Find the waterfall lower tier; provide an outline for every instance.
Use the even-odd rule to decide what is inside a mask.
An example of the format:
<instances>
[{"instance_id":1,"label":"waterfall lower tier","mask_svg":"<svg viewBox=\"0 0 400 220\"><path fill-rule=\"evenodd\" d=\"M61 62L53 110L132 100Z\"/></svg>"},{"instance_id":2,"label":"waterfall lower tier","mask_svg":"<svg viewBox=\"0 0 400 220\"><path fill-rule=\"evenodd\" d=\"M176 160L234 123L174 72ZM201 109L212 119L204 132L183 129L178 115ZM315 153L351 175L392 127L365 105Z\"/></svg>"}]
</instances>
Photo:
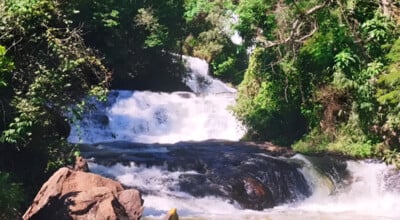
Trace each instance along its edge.
<instances>
[{"instance_id":1,"label":"waterfall lower tier","mask_svg":"<svg viewBox=\"0 0 400 220\"><path fill-rule=\"evenodd\" d=\"M375 161L344 161L345 167L337 169L331 169L332 172L322 169L317 164L311 163L315 158L306 158L298 154L294 158L301 159L307 163L303 168L303 172L313 190L312 196L300 203L296 207L282 206L285 210L294 208L294 209L308 212L345 213L350 213L351 215L364 216L363 219L400 219L400 189L399 185L400 181L400 171L381 162ZM342 170L340 174L337 170ZM316 159L321 160L321 158Z\"/></svg>"},{"instance_id":2,"label":"waterfall lower tier","mask_svg":"<svg viewBox=\"0 0 400 220\"><path fill-rule=\"evenodd\" d=\"M116 179L126 185L140 190L144 195L145 217L150 218L164 215L167 210L176 207L182 219L304 219L395 219L399 219L400 191L398 185L400 178L400 172L379 163L336 160L332 158L312 158L296 155L290 158L269 156L270 152L252 144L222 141L204 141L202 142L184 142L173 144L143 144L124 142L114 142L80 146L83 154L86 158L91 158L90 169L94 172Z\"/></svg>"},{"instance_id":3,"label":"waterfall lower tier","mask_svg":"<svg viewBox=\"0 0 400 220\"><path fill-rule=\"evenodd\" d=\"M283 159L271 157L263 150L249 144L217 141L207 141L205 142L185 142L167 145L154 145L123 142L103 143L90 147L82 148L85 157L94 159L95 164L91 164L91 170L117 179L126 185L137 188L147 196L172 197L179 199L190 199L211 197L219 199L240 209L250 209L261 210L282 204L300 201L310 196L311 192L307 182L299 169L299 165L295 163L289 163ZM148 205L153 206L153 201L147 201Z\"/></svg>"}]
</instances>

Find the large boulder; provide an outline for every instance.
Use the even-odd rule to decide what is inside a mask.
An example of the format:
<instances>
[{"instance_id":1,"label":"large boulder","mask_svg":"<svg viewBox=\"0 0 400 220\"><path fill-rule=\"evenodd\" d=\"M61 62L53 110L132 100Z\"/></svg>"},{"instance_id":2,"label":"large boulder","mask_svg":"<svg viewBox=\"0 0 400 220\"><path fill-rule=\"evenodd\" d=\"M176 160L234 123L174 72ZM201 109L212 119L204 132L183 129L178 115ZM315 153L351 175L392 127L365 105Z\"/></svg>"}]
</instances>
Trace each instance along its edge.
<instances>
[{"instance_id":1,"label":"large boulder","mask_svg":"<svg viewBox=\"0 0 400 220\"><path fill-rule=\"evenodd\" d=\"M77 171L67 168L61 168L55 173L49 179L42 187L34 199L34 201L23 216L24 220L46 219L69 220L84 220L107 219L111 220L116 219L129 220L140 219L143 211L143 201L138 190L130 189L125 189L119 182L95 174Z\"/></svg>"}]
</instances>

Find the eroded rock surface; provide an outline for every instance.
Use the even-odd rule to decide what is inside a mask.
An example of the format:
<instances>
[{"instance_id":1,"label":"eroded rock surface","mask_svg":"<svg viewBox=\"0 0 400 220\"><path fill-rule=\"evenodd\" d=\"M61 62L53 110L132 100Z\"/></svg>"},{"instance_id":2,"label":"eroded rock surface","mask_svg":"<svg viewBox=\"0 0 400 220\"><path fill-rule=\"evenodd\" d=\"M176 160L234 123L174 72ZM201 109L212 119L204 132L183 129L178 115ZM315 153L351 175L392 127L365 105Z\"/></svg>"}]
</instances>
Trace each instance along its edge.
<instances>
[{"instance_id":1,"label":"eroded rock surface","mask_svg":"<svg viewBox=\"0 0 400 220\"><path fill-rule=\"evenodd\" d=\"M36 196L32 204L23 216L23 220L50 219L62 220L66 219L71 220L112 219L129 220L140 219L143 212L143 202L139 191L132 189L125 189L119 182L95 174L73 170L68 168L61 168L44 184Z\"/></svg>"}]
</instances>

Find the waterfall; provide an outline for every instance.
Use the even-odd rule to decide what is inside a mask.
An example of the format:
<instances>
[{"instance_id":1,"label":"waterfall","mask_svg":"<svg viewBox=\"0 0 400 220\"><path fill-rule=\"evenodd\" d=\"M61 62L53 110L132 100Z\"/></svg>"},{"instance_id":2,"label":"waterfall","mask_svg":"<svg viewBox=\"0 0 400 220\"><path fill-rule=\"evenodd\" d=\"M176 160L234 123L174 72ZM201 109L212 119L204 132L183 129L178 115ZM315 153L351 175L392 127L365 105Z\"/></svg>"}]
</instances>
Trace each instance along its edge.
<instances>
[{"instance_id":1,"label":"waterfall","mask_svg":"<svg viewBox=\"0 0 400 220\"><path fill-rule=\"evenodd\" d=\"M278 158L279 163L287 161L289 165L282 164L276 166L277 159L260 153L255 149L249 146L221 147L219 141L205 144L193 143L182 143L178 145L144 145L132 146L127 143L95 145L99 152L83 152L89 157L100 158L105 152L109 152L107 158L99 159L94 163L90 163L90 169L94 172L116 179L124 184L138 189L142 192L146 207L144 214L148 219L157 219L172 207L176 207L182 217L201 219L324 219L332 220L337 219L368 219L372 220L389 219L399 219L400 191L400 172L391 167L375 161L337 161L327 158L312 158L296 155L290 159ZM249 202L263 202L244 198L247 194L241 194L242 198L237 200L224 196L224 192L237 183L249 177L256 176L258 180L267 180L266 186L275 181L280 188L271 188L279 195L270 195L276 200L280 195L291 194L283 203L278 201L276 206L257 211L243 208L240 199ZM308 198L308 189L302 188L303 180L295 177L295 173L285 172L296 167L302 173L312 193ZM223 143L223 146L229 146L233 143ZM289 164L298 164L293 167Z\"/></svg>"},{"instance_id":2,"label":"waterfall","mask_svg":"<svg viewBox=\"0 0 400 220\"><path fill-rule=\"evenodd\" d=\"M89 158L95 158L90 165L91 171L116 179L125 185L139 189L142 193L146 205L145 216L159 216L172 207L178 208L182 214L189 216L218 215L220 219L229 214L228 212L239 213L245 209L252 209L261 210L278 205L302 201L309 196L311 192L306 180L298 169L298 165L268 155L260 148L243 143L215 141L191 142L183 142L176 144L142 144L127 142L99 143L88 149L83 149L83 154Z\"/></svg>"},{"instance_id":3,"label":"waterfall","mask_svg":"<svg viewBox=\"0 0 400 220\"><path fill-rule=\"evenodd\" d=\"M127 166L117 164L110 167L99 165L94 163L90 163L90 169L94 172L117 179L125 185L141 189L141 191L151 191L157 193L147 194L143 195L145 209L144 216L157 218L158 216L162 216L172 207L177 208L180 216L203 216L206 218L212 216L217 219L234 219L233 216L239 213L243 216L242 210L238 209L236 205L229 202L226 199L214 196L195 197L187 193L177 193L172 191L178 187L179 179L180 175L196 173L193 171L168 171L164 166L154 166L150 168L132 163ZM248 210L243 212L252 213L258 212Z\"/></svg>"},{"instance_id":4,"label":"waterfall","mask_svg":"<svg viewBox=\"0 0 400 220\"><path fill-rule=\"evenodd\" d=\"M128 91L114 90L109 93L107 103L92 103L96 107L86 112L84 119L73 125L68 141L72 143L91 143L113 141L127 141L143 143L173 143L181 141L198 141L212 139L238 140L245 134L245 129L235 117L229 108L235 104L236 90L227 86L219 80L211 78L208 74L208 65L204 60L184 56L189 73L183 80L194 92L175 92L171 93L144 91Z\"/></svg>"},{"instance_id":5,"label":"waterfall","mask_svg":"<svg viewBox=\"0 0 400 220\"><path fill-rule=\"evenodd\" d=\"M294 209L309 212L334 213L339 215L342 214L350 213L354 216L363 216L368 219L400 219L400 188L398 185L400 181L400 172L393 167L384 164L376 161L347 161L346 164L347 177L339 180L322 174L316 170L312 164L308 162L308 166L304 167L303 171L313 187L314 194L304 201L297 205ZM296 157L306 160L303 156L297 155Z\"/></svg>"},{"instance_id":6,"label":"waterfall","mask_svg":"<svg viewBox=\"0 0 400 220\"><path fill-rule=\"evenodd\" d=\"M74 121L68 141L72 143L81 143L80 147L83 155L88 158L91 171L115 179L130 187L138 188L143 194L145 210L143 219L159 219L171 208L177 208L181 219L329 219L400 219L400 172L391 167L376 161L338 161L323 157L314 158L297 155L291 158L272 157L265 153L265 150L249 143L237 142L244 134L246 130L231 112L230 107L235 104L236 90L215 79L208 75L208 65L204 60L184 56L188 73L182 80L193 92L178 91L170 93L143 91L128 91L114 90L109 93L107 102L100 103L88 98L87 102L96 107L84 112L82 121Z\"/></svg>"}]
</instances>

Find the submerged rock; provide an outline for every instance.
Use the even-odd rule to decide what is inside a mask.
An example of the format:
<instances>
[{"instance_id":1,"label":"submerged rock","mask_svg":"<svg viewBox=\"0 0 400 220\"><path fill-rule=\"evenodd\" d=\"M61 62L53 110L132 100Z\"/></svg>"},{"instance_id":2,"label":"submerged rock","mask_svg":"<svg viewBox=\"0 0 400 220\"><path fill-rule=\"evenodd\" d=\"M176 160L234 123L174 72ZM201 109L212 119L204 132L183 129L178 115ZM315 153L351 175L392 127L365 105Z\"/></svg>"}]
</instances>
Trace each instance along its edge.
<instances>
[{"instance_id":1,"label":"submerged rock","mask_svg":"<svg viewBox=\"0 0 400 220\"><path fill-rule=\"evenodd\" d=\"M143 211L143 202L139 191L132 189L126 189L118 182L95 174L77 171L67 168L61 168L55 173L49 179L42 187L36 196L33 202L23 216L23 220L50 219L65 220L110 219L122 219L131 220L140 219Z\"/></svg>"},{"instance_id":2,"label":"submerged rock","mask_svg":"<svg viewBox=\"0 0 400 220\"><path fill-rule=\"evenodd\" d=\"M251 177L248 177L243 179L236 184L232 190L232 196L235 200L239 202L243 208L261 210L265 208L269 208L274 206L274 199L272 193L268 187L267 187L261 182L255 178Z\"/></svg>"}]
</instances>

